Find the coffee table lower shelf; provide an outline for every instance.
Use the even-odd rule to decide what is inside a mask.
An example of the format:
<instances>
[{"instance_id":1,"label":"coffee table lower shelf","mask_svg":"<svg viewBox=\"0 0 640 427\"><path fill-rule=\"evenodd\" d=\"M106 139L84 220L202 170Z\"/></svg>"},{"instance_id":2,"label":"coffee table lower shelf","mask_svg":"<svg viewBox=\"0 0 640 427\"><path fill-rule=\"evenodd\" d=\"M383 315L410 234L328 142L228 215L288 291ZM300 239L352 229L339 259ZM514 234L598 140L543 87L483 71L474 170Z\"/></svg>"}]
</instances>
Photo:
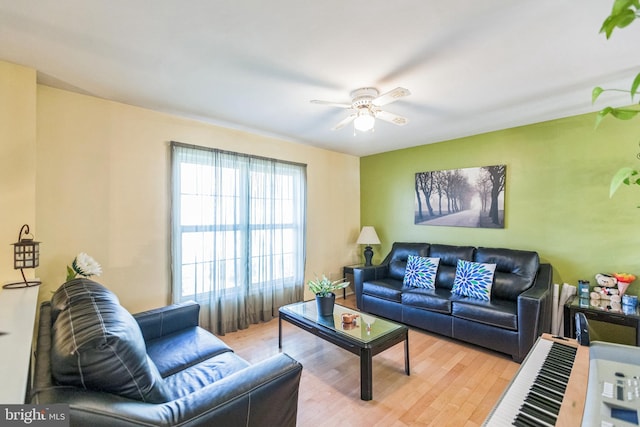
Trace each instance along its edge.
<instances>
[{"instance_id":1,"label":"coffee table lower shelf","mask_svg":"<svg viewBox=\"0 0 640 427\"><path fill-rule=\"evenodd\" d=\"M369 342L362 341L315 321L300 315L287 309L288 305L279 309L279 338L278 343L280 350L282 346L282 320L286 321L360 357L361 399L366 401L371 400L373 395L372 357L404 341L405 369L406 375L410 375L408 327L400 325L395 329L384 334ZM358 312L335 304L338 310L354 313ZM377 319L375 316L366 315ZM309 302L297 304L309 304Z\"/></svg>"}]
</instances>

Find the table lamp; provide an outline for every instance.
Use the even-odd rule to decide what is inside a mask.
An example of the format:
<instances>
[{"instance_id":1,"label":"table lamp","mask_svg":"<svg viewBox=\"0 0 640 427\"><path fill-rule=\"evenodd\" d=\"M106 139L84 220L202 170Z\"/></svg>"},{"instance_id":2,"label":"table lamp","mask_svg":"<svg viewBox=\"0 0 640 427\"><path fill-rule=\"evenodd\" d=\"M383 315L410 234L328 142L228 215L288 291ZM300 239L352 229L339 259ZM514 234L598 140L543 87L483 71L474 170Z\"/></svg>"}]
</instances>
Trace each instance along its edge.
<instances>
[{"instance_id":1,"label":"table lamp","mask_svg":"<svg viewBox=\"0 0 640 427\"><path fill-rule=\"evenodd\" d=\"M356 243L359 244L366 245L364 252L365 262L365 266L372 266L371 259L372 261L373 251L371 245L381 243L379 239L373 226L364 226L362 229L360 234Z\"/></svg>"}]
</instances>

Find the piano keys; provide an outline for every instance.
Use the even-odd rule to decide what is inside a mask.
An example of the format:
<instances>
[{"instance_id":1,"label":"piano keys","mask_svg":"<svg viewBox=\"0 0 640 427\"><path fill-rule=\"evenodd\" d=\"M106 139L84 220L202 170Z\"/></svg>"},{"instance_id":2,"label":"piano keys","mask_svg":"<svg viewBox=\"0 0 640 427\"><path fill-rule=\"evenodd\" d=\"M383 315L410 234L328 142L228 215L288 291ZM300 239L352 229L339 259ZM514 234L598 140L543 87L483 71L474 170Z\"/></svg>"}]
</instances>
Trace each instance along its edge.
<instances>
[{"instance_id":1,"label":"piano keys","mask_svg":"<svg viewBox=\"0 0 640 427\"><path fill-rule=\"evenodd\" d=\"M507 426L538 427L580 425L588 372L588 347L578 346L575 340L560 340L545 333L536 343L522 364L516 375L483 425L489 427ZM580 367L585 373L574 369L577 355ZM582 384L582 388L576 390L574 384ZM570 390L568 399L566 393Z\"/></svg>"}]
</instances>

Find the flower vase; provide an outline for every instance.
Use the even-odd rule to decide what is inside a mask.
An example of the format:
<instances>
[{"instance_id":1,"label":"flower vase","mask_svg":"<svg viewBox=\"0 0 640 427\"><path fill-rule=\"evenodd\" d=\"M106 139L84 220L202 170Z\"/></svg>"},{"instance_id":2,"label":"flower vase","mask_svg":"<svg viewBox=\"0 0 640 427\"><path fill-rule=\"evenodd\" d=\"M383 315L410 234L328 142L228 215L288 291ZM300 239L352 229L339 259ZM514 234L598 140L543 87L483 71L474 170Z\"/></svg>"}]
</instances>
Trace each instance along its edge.
<instances>
[{"instance_id":1,"label":"flower vase","mask_svg":"<svg viewBox=\"0 0 640 427\"><path fill-rule=\"evenodd\" d=\"M620 280L617 284L617 285L619 292L620 297L622 297L625 293L630 284L630 282L620 282Z\"/></svg>"}]
</instances>

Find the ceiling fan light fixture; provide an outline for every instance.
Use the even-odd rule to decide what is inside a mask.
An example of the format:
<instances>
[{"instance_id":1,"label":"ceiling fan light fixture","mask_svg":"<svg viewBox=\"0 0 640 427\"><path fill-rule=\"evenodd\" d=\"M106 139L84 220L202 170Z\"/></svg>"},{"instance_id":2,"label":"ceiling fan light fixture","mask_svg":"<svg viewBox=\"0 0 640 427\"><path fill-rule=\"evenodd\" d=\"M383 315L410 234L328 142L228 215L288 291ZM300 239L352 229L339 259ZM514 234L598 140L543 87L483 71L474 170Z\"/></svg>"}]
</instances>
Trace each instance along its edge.
<instances>
[{"instance_id":1,"label":"ceiling fan light fixture","mask_svg":"<svg viewBox=\"0 0 640 427\"><path fill-rule=\"evenodd\" d=\"M354 136L358 131L363 132L373 132L376 119L391 123L398 126L405 126L409 121L404 117L394 114L383 109L382 106L389 104L409 95L409 90L401 87L398 87L390 91L380 95L377 89L369 87L363 87L355 90L351 92L351 104L319 100L311 100L312 103L333 106L349 110L349 115L336 124L331 130L336 131L353 122L354 126Z\"/></svg>"},{"instance_id":2,"label":"ceiling fan light fixture","mask_svg":"<svg viewBox=\"0 0 640 427\"><path fill-rule=\"evenodd\" d=\"M354 125L355 129L362 132L366 132L372 130L375 124L375 118L371 112L368 108L361 108L357 116L354 121Z\"/></svg>"}]
</instances>

